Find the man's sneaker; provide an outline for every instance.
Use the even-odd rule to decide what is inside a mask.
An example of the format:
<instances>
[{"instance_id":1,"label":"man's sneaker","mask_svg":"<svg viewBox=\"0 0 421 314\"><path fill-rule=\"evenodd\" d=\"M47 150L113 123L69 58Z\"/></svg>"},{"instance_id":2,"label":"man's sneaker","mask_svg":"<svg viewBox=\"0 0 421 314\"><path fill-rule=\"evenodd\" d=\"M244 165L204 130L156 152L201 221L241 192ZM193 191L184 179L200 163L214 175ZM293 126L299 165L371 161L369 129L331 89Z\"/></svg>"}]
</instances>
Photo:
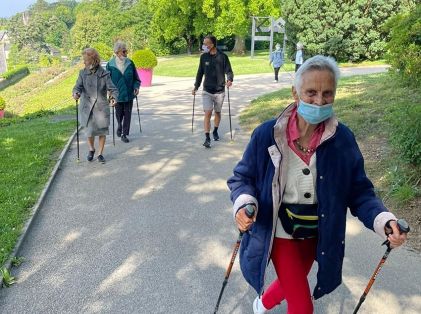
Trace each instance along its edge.
<instances>
[{"instance_id":1,"label":"man's sneaker","mask_svg":"<svg viewBox=\"0 0 421 314\"><path fill-rule=\"evenodd\" d=\"M121 137L121 141L125 142L123 143L128 143L129 141L129 139L125 136L127 135L122 135Z\"/></svg>"},{"instance_id":2,"label":"man's sneaker","mask_svg":"<svg viewBox=\"0 0 421 314\"><path fill-rule=\"evenodd\" d=\"M278 81L279 80L274 80L273 83L277 83Z\"/></svg>"},{"instance_id":3,"label":"man's sneaker","mask_svg":"<svg viewBox=\"0 0 421 314\"><path fill-rule=\"evenodd\" d=\"M262 299L258 297L260 296L257 296L253 303L253 310L254 314L262 314L266 313L267 309L264 306L261 300Z\"/></svg>"},{"instance_id":4,"label":"man's sneaker","mask_svg":"<svg viewBox=\"0 0 421 314\"><path fill-rule=\"evenodd\" d=\"M98 162L103 163L105 163L106 162L104 157L102 156L104 155L98 155Z\"/></svg>"},{"instance_id":5,"label":"man's sneaker","mask_svg":"<svg viewBox=\"0 0 421 314\"><path fill-rule=\"evenodd\" d=\"M203 146L205 146L207 148L211 148L211 144L210 139L207 138L203 144Z\"/></svg>"},{"instance_id":6,"label":"man's sneaker","mask_svg":"<svg viewBox=\"0 0 421 314\"><path fill-rule=\"evenodd\" d=\"M218 132L213 131L215 132L211 133L213 134L213 137L214 141L219 141L220 137L219 138Z\"/></svg>"},{"instance_id":7,"label":"man's sneaker","mask_svg":"<svg viewBox=\"0 0 421 314\"><path fill-rule=\"evenodd\" d=\"M89 151L87 156L87 160L90 161L92 161L94 156L95 150L93 151Z\"/></svg>"}]
</instances>

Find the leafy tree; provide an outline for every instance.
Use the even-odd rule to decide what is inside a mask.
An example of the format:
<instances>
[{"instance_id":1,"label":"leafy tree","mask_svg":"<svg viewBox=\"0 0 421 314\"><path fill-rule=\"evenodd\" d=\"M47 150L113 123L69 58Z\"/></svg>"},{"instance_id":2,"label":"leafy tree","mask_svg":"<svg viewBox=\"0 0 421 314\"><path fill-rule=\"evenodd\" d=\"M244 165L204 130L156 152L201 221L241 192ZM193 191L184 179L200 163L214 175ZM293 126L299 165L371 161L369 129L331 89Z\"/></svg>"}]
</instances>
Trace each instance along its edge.
<instances>
[{"instance_id":1,"label":"leafy tree","mask_svg":"<svg viewBox=\"0 0 421 314\"><path fill-rule=\"evenodd\" d=\"M153 12L154 12L152 20L152 34L157 39L162 38L165 43L176 43L178 38L184 38L187 48L187 52L190 54L192 50L192 46L196 38L205 31L204 28L210 25L209 20L202 11L202 0L197 1L193 0L181 0L177 1L167 0L152 0L148 2Z\"/></svg>"},{"instance_id":2,"label":"leafy tree","mask_svg":"<svg viewBox=\"0 0 421 314\"><path fill-rule=\"evenodd\" d=\"M108 61L112 57L113 53L113 49L109 46L103 43L96 43L91 46L97 50L102 60Z\"/></svg>"},{"instance_id":3,"label":"leafy tree","mask_svg":"<svg viewBox=\"0 0 421 314\"><path fill-rule=\"evenodd\" d=\"M102 42L100 41L101 33L101 17L98 15L91 15L90 13L80 12L77 16L75 24L71 31L73 47L73 51L77 56L83 49L88 47L95 43Z\"/></svg>"},{"instance_id":4,"label":"leafy tree","mask_svg":"<svg viewBox=\"0 0 421 314\"><path fill-rule=\"evenodd\" d=\"M282 7L283 14L287 22L287 30L292 47L296 41L304 42L307 54L328 54L339 60L349 60L356 61L366 59L375 59L381 57L385 51L387 34L382 27L383 23L390 17L396 14L403 7L411 5L412 1L388 0L356 0L352 1L308 0L297 1L293 0L285 0Z\"/></svg>"},{"instance_id":5,"label":"leafy tree","mask_svg":"<svg viewBox=\"0 0 421 314\"><path fill-rule=\"evenodd\" d=\"M421 3L415 9L409 12L400 14L389 20L385 27L386 30L390 30L390 40L387 44L388 51L387 58L393 67L405 81L414 86L421 86Z\"/></svg>"},{"instance_id":6,"label":"leafy tree","mask_svg":"<svg viewBox=\"0 0 421 314\"><path fill-rule=\"evenodd\" d=\"M249 32L251 28L251 16L271 16L276 18L280 16L280 2L276 0L203 0L203 10L206 14L208 18L216 18L214 33L218 39L234 35L235 37L235 44L233 52L237 54L244 54L246 49L245 46L245 37Z\"/></svg>"}]
</instances>

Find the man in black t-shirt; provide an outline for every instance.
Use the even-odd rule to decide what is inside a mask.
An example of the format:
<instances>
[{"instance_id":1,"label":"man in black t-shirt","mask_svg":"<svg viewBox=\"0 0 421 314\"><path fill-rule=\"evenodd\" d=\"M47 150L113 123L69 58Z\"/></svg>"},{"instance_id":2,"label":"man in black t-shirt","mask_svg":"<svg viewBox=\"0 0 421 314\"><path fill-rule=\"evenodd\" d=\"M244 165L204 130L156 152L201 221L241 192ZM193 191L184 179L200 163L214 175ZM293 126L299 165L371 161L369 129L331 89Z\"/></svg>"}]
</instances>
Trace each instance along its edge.
<instances>
[{"instance_id":1,"label":"man in black t-shirt","mask_svg":"<svg viewBox=\"0 0 421 314\"><path fill-rule=\"evenodd\" d=\"M195 95L202 82L203 74L205 77L202 96L203 100L203 109L205 114L204 119L204 127L206 139L203 145L207 148L211 148L210 141L210 122L213 110L215 111L213 137L215 141L219 141L218 129L221 118L221 111L225 93L225 85L229 88L232 84L233 78L233 74L228 56L216 48L216 37L209 35L204 38L204 52L200 58L200 62L192 94ZM225 74L227 78L225 79Z\"/></svg>"}]
</instances>

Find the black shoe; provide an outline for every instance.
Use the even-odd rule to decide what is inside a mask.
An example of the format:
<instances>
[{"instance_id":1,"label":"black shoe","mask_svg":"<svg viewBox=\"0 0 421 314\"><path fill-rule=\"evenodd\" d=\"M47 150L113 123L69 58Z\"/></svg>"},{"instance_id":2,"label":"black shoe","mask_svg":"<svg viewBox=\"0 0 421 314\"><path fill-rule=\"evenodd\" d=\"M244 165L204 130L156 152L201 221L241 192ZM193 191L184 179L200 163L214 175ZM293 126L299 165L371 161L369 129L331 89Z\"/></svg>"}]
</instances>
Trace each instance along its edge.
<instances>
[{"instance_id":1,"label":"black shoe","mask_svg":"<svg viewBox=\"0 0 421 314\"><path fill-rule=\"evenodd\" d=\"M117 130L117 131L116 134L117 132L117 137L121 137L121 130Z\"/></svg>"},{"instance_id":2,"label":"black shoe","mask_svg":"<svg viewBox=\"0 0 421 314\"><path fill-rule=\"evenodd\" d=\"M129 141L129 139L125 136L127 135L122 135L121 137L121 141L125 142L123 143L128 143Z\"/></svg>"},{"instance_id":3,"label":"black shoe","mask_svg":"<svg viewBox=\"0 0 421 314\"><path fill-rule=\"evenodd\" d=\"M103 163L105 163L106 162L104 157L102 156L104 155L98 155L98 162Z\"/></svg>"},{"instance_id":4,"label":"black shoe","mask_svg":"<svg viewBox=\"0 0 421 314\"><path fill-rule=\"evenodd\" d=\"M205 146L207 148L211 148L211 144L210 139L207 138L203 144L203 146Z\"/></svg>"},{"instance_id":5,"label":"black shoe","mask_svg":"<svg viewBox=\"0 0 421 314\"><path fill-rule=\"evenodd\" d=\"M215 132L211 133L213 134L213 137L214 141L219 141L220 137L219 138L218 132L213 131Z\"/></svg>"},{"instance_id":6,"label":"black shoe","mask_svg":"<svg viewBox=\"0 0 421 314\"><path fill-rule=\"evenodd\" d=\"M90 161L92 161L94 156L95 150L93 151L89 151L87 156L87 160Z\"/></svg>"}]
</instances>

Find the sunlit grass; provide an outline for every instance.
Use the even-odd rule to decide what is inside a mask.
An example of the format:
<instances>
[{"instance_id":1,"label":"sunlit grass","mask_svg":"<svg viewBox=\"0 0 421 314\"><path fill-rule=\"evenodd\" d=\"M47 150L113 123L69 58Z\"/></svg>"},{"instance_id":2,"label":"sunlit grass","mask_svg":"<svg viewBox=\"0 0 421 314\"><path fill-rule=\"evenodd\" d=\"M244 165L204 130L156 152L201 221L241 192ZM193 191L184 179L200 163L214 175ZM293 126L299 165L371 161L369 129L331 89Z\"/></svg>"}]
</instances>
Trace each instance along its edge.
<instances>
[{"instance_id":1,"label":"sunlit grass","mask_svg":"<svg viewBox=\"0 0 421 314\"><path fill-rule=\"evenodd\" d=\"M0 172L1 176L0 187L0 267L4 263L12 250L31 209L36 202L51 172L59 153L74 129L74 121L68 120L57 122L50 116L29 120L23 120L0 128Z\"/></svg>"},{"instance_id":2,"label":"sunlit grass","mask_svg":"<svg viewBox=\"0 0 421 314\"><path fill-rule=\"evenodd\" d=\"M158 66L154 70L154 74L157 75L179 77L195 77L199 63L200 54L194 54L192 55L183 55L163 57L158 61ZM225 52L229 57L233 71L235 75L269 73L273 72L272 68L269 64L269 51L256 51L254 56L252 59L249 53L243 56L236 56L229 52ZM385 64L384 60L377 61L369 61L361 63L341 63L340 66L359 66L363 65L365 66ZM282 67L282 71L294 71L295 66L290 59L286 58L285 65Z\"/></svg>"}]
</instances>

